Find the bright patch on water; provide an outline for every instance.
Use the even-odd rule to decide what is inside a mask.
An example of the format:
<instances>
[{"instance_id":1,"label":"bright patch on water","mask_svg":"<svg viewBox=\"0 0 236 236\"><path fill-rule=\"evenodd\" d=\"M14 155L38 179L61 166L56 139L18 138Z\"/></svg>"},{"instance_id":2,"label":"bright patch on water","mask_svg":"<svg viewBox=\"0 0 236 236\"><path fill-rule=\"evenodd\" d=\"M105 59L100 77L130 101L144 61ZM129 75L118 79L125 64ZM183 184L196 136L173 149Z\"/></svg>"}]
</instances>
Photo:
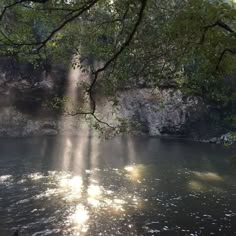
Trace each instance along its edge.
<instances>
[{"instance_id":1,"label":"bright patch on water","mask_svg":"<svg viewBox=\"0 0 236 236\"><path fill-rule=\"evenodd\" d=\"M224 235L228 236L236 235L236 199L235 170L229 168L227 162L223 159L219 150L213 153L209 152L208 145L205 151L198 152L200 146L190 148L190 151L186 151L186 146L173 145L172 149L170 143L164 147L156 145L157 140L152 140L147 143L129 144L128 147L132 147L131 158L124 159L125 155L115 153L125 149L118 143L108 145L108 156L100 150L100 155L96 154L97 165L95 165L91 153L91 158L84 156L83 170L78 166L79 171L74 171L76 161L72 162L71 169L67 171L52 167L50 155L36 157L25 153L26 148L24 147L22 156L18 157L7 155L0 158L0 235L10 235L18 228L23 236L61 236L92 235L110 236L122 235L126 236L157 235ZM110 152L111 148L116 149L111 157ZM34 154L37 149L34 145L32 149ZM211 156L206 160L206 154ZM137 162L132 161L137 157ZM218 154L220 155L215 163ZM60 160L60 155L56 160ZM157 154L161 149L161 153Z\"/></svg>"}]
</instances>

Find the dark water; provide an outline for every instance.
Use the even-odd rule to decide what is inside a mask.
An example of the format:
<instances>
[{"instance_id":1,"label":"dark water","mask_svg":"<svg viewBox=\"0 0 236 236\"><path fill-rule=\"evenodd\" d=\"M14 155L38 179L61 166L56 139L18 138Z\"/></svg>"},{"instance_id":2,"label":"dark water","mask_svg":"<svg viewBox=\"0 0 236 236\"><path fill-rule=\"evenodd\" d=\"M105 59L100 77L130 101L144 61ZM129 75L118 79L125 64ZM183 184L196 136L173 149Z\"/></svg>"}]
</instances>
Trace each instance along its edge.
<instances>
[{"instance_id":1,"label":"dark water","mask_svg":"<svg viewBox=\"0 0 236 236\"><path fill-rule=\"evenodd\" d=\"M236 150L220 146L182 141L124 137L106 141L93 138L64 138L0 139L0 236L11 235L15 229L19 229L23 236L62 235L93 235L111 236L116 235L195 235L236 235L236 169L229 159Z\"/></svg>"}]
</instances>

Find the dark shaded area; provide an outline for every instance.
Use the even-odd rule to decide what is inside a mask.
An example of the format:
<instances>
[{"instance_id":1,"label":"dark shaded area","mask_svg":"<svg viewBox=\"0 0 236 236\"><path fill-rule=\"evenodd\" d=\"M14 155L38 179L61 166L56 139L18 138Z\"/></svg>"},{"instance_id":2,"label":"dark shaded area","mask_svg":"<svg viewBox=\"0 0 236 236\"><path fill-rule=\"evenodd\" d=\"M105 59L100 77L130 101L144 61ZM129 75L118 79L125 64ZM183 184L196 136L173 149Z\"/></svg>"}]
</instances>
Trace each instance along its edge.
<instances>
[{"instance_id":1,"label":"dark shaded area","mask_svg":"<svg viewBox=\"0 0 236 236\"><path fill-rule=\"evenodd\" d=\"M16 230L13 235L14 236L20 236L19 231L20 230Z\"/></svg>"},{"instance_id":2,"label":"dark shaded area","mask_svg":"<svg viewBox=\"0 0 236 236\"><path fill-rule=\"evenodd\" d=\"M39 66L35 66L29 63L22 63L17 62L14 58L0 58L0 69L1 73L0 80L0 106L3 107L12 106L24 113L35 115L33 114L42 115L52 115L53 110L44 105L53 98L57 96L63 96L65 89L67 81L66 81L68 70L65 66L60 65L40 64Z\"/></svg>"}]
</instances>

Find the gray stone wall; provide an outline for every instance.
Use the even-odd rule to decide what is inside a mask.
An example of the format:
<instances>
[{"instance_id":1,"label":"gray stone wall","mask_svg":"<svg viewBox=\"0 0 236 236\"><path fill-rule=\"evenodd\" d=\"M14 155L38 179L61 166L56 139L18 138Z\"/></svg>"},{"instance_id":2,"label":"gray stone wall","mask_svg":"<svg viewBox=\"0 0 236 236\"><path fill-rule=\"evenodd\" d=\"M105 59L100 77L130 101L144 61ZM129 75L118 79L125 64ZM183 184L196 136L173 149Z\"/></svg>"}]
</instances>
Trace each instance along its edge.
<instances>
[{"instance_id":1,"label":"gray stone wall","mask_svg":"<svg viewBox=\"0 0 236 236\"><path fill-rule=\"evenodd\" d=\"M56 96L62 95L66 85L67 74L66 69L52 68L49 73L40 68L35 69L30 66L20 66L16 64L0 60L0 136L22 137L25 136L67 134L80 135L82 130L88 128L88 125L78 117L70 117L56 114L53 110L43 108L44 103ZM117 117L125 119L129 122L138 124L136 132L152 136L166 136L166 135L197 140L209 140L228 132L219 118L216 124L212 121L209 115L212 111L209 105L205 104L201 98L192 96L186 97L178 90L168 89L135 88L121 91L117 93L119 103L118 107L114 110L109 99L103 98L97 104L97 109L102 119L112 124L117 124ZM219 111L215 117L220 116Z\"/></svg>"}]
</instances>

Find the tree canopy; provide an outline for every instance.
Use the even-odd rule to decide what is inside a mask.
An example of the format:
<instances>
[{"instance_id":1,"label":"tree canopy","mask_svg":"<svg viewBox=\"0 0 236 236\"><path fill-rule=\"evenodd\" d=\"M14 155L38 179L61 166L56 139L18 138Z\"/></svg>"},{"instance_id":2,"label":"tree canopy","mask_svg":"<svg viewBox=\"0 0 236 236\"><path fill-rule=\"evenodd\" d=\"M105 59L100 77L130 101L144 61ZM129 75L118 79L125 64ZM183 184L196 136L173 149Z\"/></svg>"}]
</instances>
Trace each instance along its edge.
<instances>
[{"instance_id":1,"label":"tree canopy","mask_svg":"<svg viewBox=\"0 0 236 236\"><path fill-rule=\"evenodd\" d=\"M91 111L81 111L77 113L94 114L96 105L93 95L96 86L109 95L115 94L116 90L129 86L170 87L174 86L189 94L204 96L208 99L224 103L228 103L236 98L236 93L232 87L232 83L225 81L228 76L235 75L236 62L235 55L236 51L235 36L235 20L236 12L234 3L221 0L190 0L184 1L176 0L61 0L1 0L0 27L0 55L5 56L13 56L19 60L26 60L37 65L47 62L62 62L67 65L79 66L86 70L90 70L92 77L86 90L91 100Z\"/></svg>"}]
</instances>

